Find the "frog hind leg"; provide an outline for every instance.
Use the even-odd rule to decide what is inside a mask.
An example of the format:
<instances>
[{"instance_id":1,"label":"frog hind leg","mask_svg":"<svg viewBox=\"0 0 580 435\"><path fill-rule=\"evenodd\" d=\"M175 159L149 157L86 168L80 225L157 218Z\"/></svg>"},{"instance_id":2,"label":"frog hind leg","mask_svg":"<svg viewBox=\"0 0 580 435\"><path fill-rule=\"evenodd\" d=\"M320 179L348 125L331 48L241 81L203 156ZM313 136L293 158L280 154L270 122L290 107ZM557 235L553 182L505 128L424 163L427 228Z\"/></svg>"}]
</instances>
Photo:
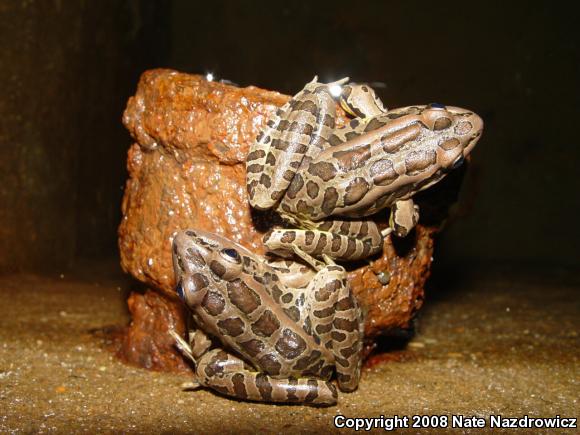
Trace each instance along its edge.
<instances>
[{"instance_id":1,"label":"frog hind leg","mask_svg":"<svg viewBox=\"0 0 580 435\"><path fill-rule=\"evenodd\" d=\"M388 232L392 232L399 237L406 237L416 225L419 219L419 206L415 204L411 198L406 200L400 200L395 202L391 207Z\"/></svg>"},{"instance_id":2,"label":"frog hind leg","mask_svg":"<svg viewBox=\"0 0 580 435\"><path fill-rule=\"evenodd\" d=\"M334 332L333 341L333 351L335 354L336 362L337 378L339 386L342 391L352 391L356 389L360 379L362 367L362 354L364 335L364 322L363 313L358 304L354 296L348 290L348 295L343 292L336 305L336 311L333 323Z\"/></svg>"},{"instance_id":3,"label":"frog hind leg","mask_svg":"<svg viewBox=\"0 0 580 435\"><path fill-rule=\"evenodd\" d=\"M336 108L328 85L316 82L316 77L278 111L268 122L266 127L251 146L246 161L246 181L250 205L255 208L265 210L272 208L285 194L304 158L311 159L323 149L335 126Z\"/></svg>"},{"instance_id":4,"label":"frog hind leg","mask_svg":"<svg viewBox=\"0 0 580 435\"><path fill-rule=\"evenodd\" d=\"M365 258L379 252L383 245L383 237L373 221L327 221L319 223L312 223L313 229L274 229L264 235L263 242L269 250L282 256L287 256L293 252L293 246L296 246L305 252L315 257L319 257L324 254L333 259L342 260L356 260ZM349 228L343 232L341 228Z\"/></svg>"},{"instance_id":5,"label":"frog hind leg","mask_svg":"<svg viewBox=\"0 0 580 435\"><path fill-rule=\"evenodd\" d=\"M253 371L240 359L220 349L214 349L203 356L200 360L196 370L198 378L201 384L222 394L244 400L267 402L292 403L304 403L316 405L333 405L337 403L337 390L330 382L314 378L296 378L292 377L280 379L274 378L260 372Z\"/></svg>"},{"instance_id":6,"label":"frog hind leg","mask_svg":"<svg viewBox=\"0 0 580 435\"><path fill-rule=\"evenodd\" d=\"M339 388L343 391L352 391L357 388L360 377L362 362L361 354L363 341L363 324L361 310L347 283L345 269L336 265L329 265L324 269L319 271L307 289L307 302L311 314L310 321L312 333L317 335L325 346L332 351L335 357L337 377Z\"/></svg>"}]
</instances>

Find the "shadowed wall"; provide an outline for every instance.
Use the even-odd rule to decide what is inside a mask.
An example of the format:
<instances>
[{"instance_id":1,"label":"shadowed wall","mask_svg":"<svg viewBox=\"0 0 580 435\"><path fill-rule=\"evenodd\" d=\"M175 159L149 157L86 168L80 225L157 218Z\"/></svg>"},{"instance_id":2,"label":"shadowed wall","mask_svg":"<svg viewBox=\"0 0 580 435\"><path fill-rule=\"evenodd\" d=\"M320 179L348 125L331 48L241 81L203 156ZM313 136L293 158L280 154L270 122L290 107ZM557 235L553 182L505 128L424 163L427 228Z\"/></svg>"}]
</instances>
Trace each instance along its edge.
<instances>
[{"instance_id":1,"label":"shadowed wall","mask_svg":"<svg viewBox=\"0 0 580 435\"><path fill-rule=\"evenodd\" d=\"M40 1L36 2L0 0L0 192L0 271L37 270L58 272L73 264L78 257L109 257L117 255L116 231L120 217L120 204L125 177L126 152L130 140L120 120L127 98L133 93L142 70L158 63L157 56L165 54L166 32L157 30L167 28L163 9L154 3L137 1L117 2Z\"/></svg>"},{"instance_id":2,"label":"shadowed wall","mask_svg":"<svg viewBox=\"0 0 580 435\"><path fill-rule=\"evenodd\" d=\"M352 80L385 83L378 91L388 108L434 101L471 108L487 122L484 135L474 153L456 219L441 238L436 258L439 263L515 262L569 265L580 264L580 233L573 224L580 210L577 172L580 150L574 124L579 116L577 78L579 74L578 43L573 14L558 5L508 2L497 7L481 4L474 8L459 2L443 7L440 3L382 2L278 2L148 2L142 1L81 3L72 1L30 3L0 0L0 185L0 270L51 270L73 264L78 257L116 257L116 229L119 222L126 150L131 140L119 121L126 100L134 91L139 74L145 69L162 66L198 73L208 71L244 86L252 84L293 94L316 74L324 81L350 75Z\"/></svg>"},{"instance_id":3,"label":"shadowed wall","mask_svg":"<svg viewBox=\"0 0 580 435\"><path fill-rule=\"evenodd\" d=\"M171 65L183 70L201 72L207 70L245 86L251 84L294 94L317 73L323 81L348 76L354 81L384 82L387 87L377 90L388 108L434 101L473 109L485 119L485 132L473 155L456 220L442 236L435 261L445 263L490 261L529 262L580 265L580 232L573 223L580 210L579 180L580 144L573 125L579 117L579 89L580 63L575 18L560 5L543 2L503 2L499 8L488 3L375 1L356 4L346 1L284 2L284 6L272 8L269 2L253 2L251 8L241 2L217 5L174 2L172 36L173 45Z\"/></svg>"}]
</instances>

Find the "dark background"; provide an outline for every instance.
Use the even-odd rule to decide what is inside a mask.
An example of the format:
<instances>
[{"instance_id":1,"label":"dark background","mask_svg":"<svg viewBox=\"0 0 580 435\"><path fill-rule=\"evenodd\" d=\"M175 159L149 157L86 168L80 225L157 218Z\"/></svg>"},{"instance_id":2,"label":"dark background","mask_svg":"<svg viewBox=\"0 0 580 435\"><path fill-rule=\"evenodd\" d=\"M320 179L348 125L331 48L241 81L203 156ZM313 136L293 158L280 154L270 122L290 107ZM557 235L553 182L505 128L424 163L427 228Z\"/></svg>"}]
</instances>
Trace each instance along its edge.
<instances>
[{"instance_id":1,"label":"dark background","mask_svg":"<svg viewBox=\"0 0 580 435\"><path fill-rule=\"evenodd\" d=\"M131 140L120 121L127 98L134 93L140 73L149 68L168 67L194 73L210 72L243 86L254 85L293 94L317 73L323 82L350 75L352 80L385 83L378 91L388 108L434 101L473 109L485 119L485 129L464 184L458 216L440 238L436 255L438 264L456 267L506 264L548 268L580 265L579 190L580 145L577 132L580 121L578 30L577 14L558 2L381 2L165 1L0 1L0 271L64 271L81 259L116 258L116 237L125 172L125 155Z\"/></svg>"}]
</instances>

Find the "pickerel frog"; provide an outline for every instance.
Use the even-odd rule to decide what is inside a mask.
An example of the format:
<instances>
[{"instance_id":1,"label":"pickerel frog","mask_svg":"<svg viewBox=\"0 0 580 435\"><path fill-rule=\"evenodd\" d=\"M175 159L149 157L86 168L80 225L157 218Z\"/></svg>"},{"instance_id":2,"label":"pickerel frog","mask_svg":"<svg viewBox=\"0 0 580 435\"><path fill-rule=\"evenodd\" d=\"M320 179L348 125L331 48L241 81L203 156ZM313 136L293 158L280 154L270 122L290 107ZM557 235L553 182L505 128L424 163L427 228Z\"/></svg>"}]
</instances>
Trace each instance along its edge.
<instances>
[{"instance_id":1,"label":"pickerel frog","mask_svg":"<svg viewBox=\"0 0 580 435\"><path fill-rule=\"evenodd\" d=\"M351 260L364 258L381 250L384 236L392 232L403 238L418 221L418 208L411 199L414 194L438 182L451 170L459 166L474 147L482 133L483 123L479 116L467 110L435 104L424 106L413 106L387 111L371 88L365 85L345 85L339 102L346 111L356 117L345 128L335 128L336 106L330 91L331 86L344 83L348 78L332 84L318 83L316 78L276 112L251 148L246 161L247 182L250 204L259 210L273 209L297 229L275 229L264 235L264 242L270 250L280 255L289 255L297 248L318 257L324 254L334 259ZM364 218L387 207L391 208L390 227L381 233L374 221Z\"/></svg>"},{"instance_id":2,"label":"pickerel frog","mask_svg":"<svg viewBox=\"0 0 580 435\"><path fill-rule=\"evenodd\" d=\"M292 402L329 405L337 403L337 391L330 379L335 370L339 388L343 391L353 391L357 387L360 375L363 326L361 311L346 282L345 269L333 264L325 264L303 254L316 268L316 272L300 264L282 260L271 264L236 243L217 235L197 230L178 232L173 241L173 258L178 294L192 312L197 330L191 334L189 345L180 338L181 348L196 364L196 375L199 383L223 394L246 400L273 402ZM209 337L219 340L218 346L211 349L212 341Z\"/></svg>"}]
</instances>

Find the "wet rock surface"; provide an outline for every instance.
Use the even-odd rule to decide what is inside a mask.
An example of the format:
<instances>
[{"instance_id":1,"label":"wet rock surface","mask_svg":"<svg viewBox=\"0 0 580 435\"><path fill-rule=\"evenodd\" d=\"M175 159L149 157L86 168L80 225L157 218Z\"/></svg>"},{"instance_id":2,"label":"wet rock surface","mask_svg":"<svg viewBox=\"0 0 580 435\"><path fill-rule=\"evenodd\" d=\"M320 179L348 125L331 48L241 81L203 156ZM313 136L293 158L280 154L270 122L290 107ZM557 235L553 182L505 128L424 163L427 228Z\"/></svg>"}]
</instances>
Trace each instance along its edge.
<instances>
[{"instance_id":1,"label":"wet rock surface","mask_svg":"<svg viewBox=\"0 0 580 435\"><path fill-rule=\"evenodd\" d=\"M359 389L353 393L340 395L338 406L319 408L238 402L205 390L183 391L180 385L192 379L189 375L151 372L122 364L106 348L99 332L106 326L127 323L126 299L129 286L122 278L104 280L105 273L91 266L85 276L43 277L21 275L0 277L0 433L214 433L316 433L339 432L333 425L334 416L363 417L461 414L488 418L492 415L547 417L579 417L578 393L580 374L580 315L576 301L580 284L577 273L546 275L543 269L530 269L519 275L494 272L487 267L475 276L444 274L418 317L416 336L406 345L378 360L373 356L363 371ZM408 430L403 433L459 433L457 429ZM467 433L521 433L513 429L494 430L488 428ZM561 429L545 433L574 433Z\"/></svg>"},{"instance_id":2,"label":"wet rock surface","mask_svg":"<svg viewBox=\"0 0 580 435\"><path fill-rule=\"evenodd\" d=\"M131 296L133 320L125 338L121 354L126 360L139 364L147 360L149 368L179 370L182 363L177 363L166 331L170 325L179 324L179 329L184 328L181 319L168 313L181 312L179 302L175 299L171 249L172 234L179 229L198 228L225 236L260 254L265 253L261 238L275 220L271 215L253 212L248 203L245 182L245 158L250 144L275 110L288 100L287 96L253 87L238 88L217 82L208 82L201 76L160 69L145 72L142 76L135 96L129 100L123 119L124 124L136 141L128 151L128 168L129 174L123 202L123 218L119 230L119 244L123 269L150 288L158 292L158 296ZM369 263L349 264L349 282L362 305L368 310L366 333L370 343L373 337L406 327L421 305L432 258L434 233L442 219L436 219L427 226L421 226L403 241L386 240L383 253ZM135 301L148 298L152 300L159 297L167 298L163 304L153 304L145 311L136 308ZM140 329L153 323L139 319L142 315L158 317L155 328ZM167 358L140 355L139 349L144 352L154 348ZM386 226L387 210L375 218ZM339 126L346 120L344 113L339 109ZM453 197L457 190L456 183L448 196Z\"/></svg>"}]
</instances>

